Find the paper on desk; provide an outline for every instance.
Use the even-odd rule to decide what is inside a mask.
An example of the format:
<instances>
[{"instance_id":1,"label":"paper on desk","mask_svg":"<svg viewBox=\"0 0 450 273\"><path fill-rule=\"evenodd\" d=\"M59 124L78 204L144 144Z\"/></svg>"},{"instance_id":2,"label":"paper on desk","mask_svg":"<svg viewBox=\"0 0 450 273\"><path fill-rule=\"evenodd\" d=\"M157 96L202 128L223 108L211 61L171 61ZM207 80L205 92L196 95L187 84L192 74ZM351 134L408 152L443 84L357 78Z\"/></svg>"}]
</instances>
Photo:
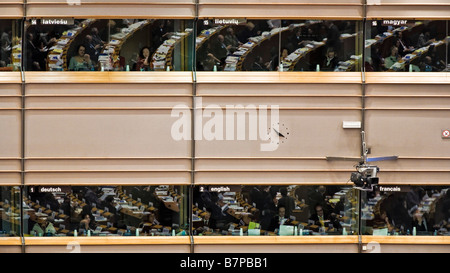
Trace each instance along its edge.
<instances>
[{"instance_id":1,"label":"paper on desk","mask_svg":"<svg viewBox=\"0 0 450 273\"><path fill-rule=\"evenodd\" d=\"M165 45L161 45L157 50L158 53L168 53L170 49L170 47Z\"/></svg>"}]
</instances>

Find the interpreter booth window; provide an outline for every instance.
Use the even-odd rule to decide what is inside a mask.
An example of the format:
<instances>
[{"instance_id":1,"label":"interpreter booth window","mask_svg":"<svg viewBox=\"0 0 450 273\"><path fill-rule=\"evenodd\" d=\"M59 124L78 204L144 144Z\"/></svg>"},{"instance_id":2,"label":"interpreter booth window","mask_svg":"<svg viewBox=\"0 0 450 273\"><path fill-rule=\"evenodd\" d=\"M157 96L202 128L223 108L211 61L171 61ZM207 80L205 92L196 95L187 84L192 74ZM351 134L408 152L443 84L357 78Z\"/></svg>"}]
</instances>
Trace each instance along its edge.
<instances>
[{"instance_id":1,"label":"interpreter booth window","mask_svg":"<svg viewBox=\"0 0 450 273\"><path fill-rule=\"evenodd\" d=\"M362 196L362 233L368 235L409 235L413 236L426 235L430 236L435 235L447 236L450 235L450 193L449 186L379 186L378 189L372 192L364 192Z\"/></svg>"},{"instance_id":2,"label":"interpreter booth window","mask_svg":"<svg viewBox=\"0 0 450 273\"><path fill-rule=\"evenodd\" d=\"M297 185L283 186L270 185L256 186L228 186L198 186L194 188L193 199L193 235L200 235L219 236L223 235L234 236L289 236L324 235L358 235L358 194L352 187L334 186L301 186Z\"/></svg>"},{"instance_id":3,"label":"interpreter booth window","mask_svg":"<svg viewBox=\"0 0 450 273\"><path fill-rule=\"evenodd\" d=\"M318 20L286 20L282 19L270 20L222 19L215 18L198 20L196 42L196 71L361 71L362 43L362 22L358 21L330 20L326 21Z\"/></svg>"},{"instance_id":4,"label":"interpreter booth window","mask_svg":"<svg viewBox=\"0 0 450 273\"><path fill-rule=\"evenodd\" d=\"M147 186L34 186L26 187L24 197L25 210L28 220L24 225L24 235L29 236L183 236L188 235L187 207L189 202L188 198L187 187L166 185L151 185Z\"/></svg>"},{"instance_id":5,"label":"interpreter booth window","mask_svg":"<svg viewBox=\"0 0 450 273\"><path fill-rule=\"evenodd\" d=\"M365 61L364 68L366 72L388 71L389 72L438 72L449 71L449 28L449 21L441 20L374 20L366 22L365 53Z\"/></svg>"},{"instance_id":6,"label":"interpreter booth window","mask_svg":"<svg viewBox=\"0 0 450 273\"><path fill-rule=\"evenodd\" d=\"M20 187L14 186L0 186L0 210L2 217L0 224L0 237L21 236L20 229L20 225L21 221L20 216Z\"/></svg>"},{"instance_id":7,"label":"interpreter booth window","mask_svg":"<svg viewBox=\"0 0 450 273\"><path fill-rule=\"evenodd\" d=\"M192 20L155 19L32 19L27 21L26 34L26 54L25 65L27 71L192 71L192 62L193 24Z\"/></svg>"},{"instance_id":8,"label":"interpreter booth window","mask_svg":"<svg viewBox=\"0 0 450 273\"><path fill-rule=\"evenodd\" d=\"M21 67L22 49L22 33L21 29L22 29L20 20L2 19L0 21L0 71L20 71Z\"/></svg>"}]
</instances>

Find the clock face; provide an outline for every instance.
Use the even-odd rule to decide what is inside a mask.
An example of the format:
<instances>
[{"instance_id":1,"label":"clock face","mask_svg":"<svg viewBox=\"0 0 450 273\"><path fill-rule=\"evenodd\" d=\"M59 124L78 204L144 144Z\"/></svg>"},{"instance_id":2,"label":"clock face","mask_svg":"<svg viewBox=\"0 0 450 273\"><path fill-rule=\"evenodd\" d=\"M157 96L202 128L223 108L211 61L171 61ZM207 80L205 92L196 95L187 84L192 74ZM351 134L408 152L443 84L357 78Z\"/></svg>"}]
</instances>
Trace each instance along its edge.
<instances>
[{"instance_id":1,"label":"clock face","mask_svg":"<svg viewBox=\"0 0 450 273\"><path fill-rule=\"evenodd\" d=\"M268 132L269 140L272 142L276 142L277 145L284 143L290 138L290 132L288 127L283 123L278 122L277 124L273 124L268 128Z\"/></svg>"}]
</instances>

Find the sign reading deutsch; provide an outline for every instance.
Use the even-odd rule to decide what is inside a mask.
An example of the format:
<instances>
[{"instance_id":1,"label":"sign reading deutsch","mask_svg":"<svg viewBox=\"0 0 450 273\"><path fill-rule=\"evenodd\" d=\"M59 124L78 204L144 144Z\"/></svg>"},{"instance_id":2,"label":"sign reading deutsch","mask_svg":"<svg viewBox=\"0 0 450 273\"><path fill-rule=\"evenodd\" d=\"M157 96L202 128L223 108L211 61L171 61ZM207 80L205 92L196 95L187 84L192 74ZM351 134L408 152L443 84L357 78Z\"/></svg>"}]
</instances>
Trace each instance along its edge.
<instances>
[{"instance_id":1,"label":"sign reading deutsch","mask_svg":"<svg viewBox=\"0 0 450 273\"><path fill-rule=\"evenodd\" d=\"M71 191L71 187L69 186L40 186L36 187L31 187L30 190L31 193L37 192L40 193L70 193Z\"/></svg>"}]
</instances>

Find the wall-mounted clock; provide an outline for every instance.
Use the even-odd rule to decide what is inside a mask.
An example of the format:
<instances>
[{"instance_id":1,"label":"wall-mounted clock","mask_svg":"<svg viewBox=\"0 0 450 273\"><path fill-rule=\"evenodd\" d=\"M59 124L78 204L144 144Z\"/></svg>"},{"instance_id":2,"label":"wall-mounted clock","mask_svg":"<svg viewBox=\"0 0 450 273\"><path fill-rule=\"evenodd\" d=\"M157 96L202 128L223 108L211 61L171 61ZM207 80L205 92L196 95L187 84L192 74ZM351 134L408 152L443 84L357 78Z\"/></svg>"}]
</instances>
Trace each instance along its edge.
<instances>
[{"instance_id":1,"label":"wall-mounted clock","mask_svg":"<svg viewBox=\"0 0 450 273\"><path fill-rule=\"evenodd\" d=\"M272 124L270 128L268 128L268 137L271 143L277 141L277 145L284 143L289 139L290 135L290 131L288 127L283 123L278 122L277 124Z\"/></svg>"}]
</instances>

